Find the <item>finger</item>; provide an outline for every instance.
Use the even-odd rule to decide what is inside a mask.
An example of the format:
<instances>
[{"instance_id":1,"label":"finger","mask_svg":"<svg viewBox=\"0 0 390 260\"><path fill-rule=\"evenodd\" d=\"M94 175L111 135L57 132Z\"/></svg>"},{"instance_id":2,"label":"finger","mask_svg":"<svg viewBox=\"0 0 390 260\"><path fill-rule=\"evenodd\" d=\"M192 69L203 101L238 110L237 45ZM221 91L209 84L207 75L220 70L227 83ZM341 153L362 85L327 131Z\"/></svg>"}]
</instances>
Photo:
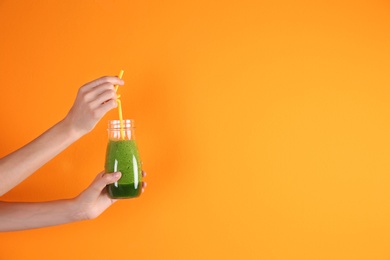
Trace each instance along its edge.
<instances>
[{"instance_id":1,"label":"finger","mask_svg":"<svg viewBox=\"0 0 390 260\"><path fill-rule=\"evenodd\" d=\"M99 95L92 101L91 101L90 105L92 109L94 109L98 107L104 103L110 100L114 100L116 103L117 96L116 91L115 93L114 89L107 89Z\"/></svg>"},{"instance_id":2,"label":"finger","mask_svg":"<svg viewBox=\"0 0 390 260\"><path fill-rule=\"evenodd\" d=\"M99 78L87 83L83 86L86 90L89 90L97 86L101 85L105 83L110 83L114 85L124 85L124 81L115 76L106 76Z\"/></svg>"},{"instance_id":3,"label":"finger","mask_svg":"<svg viewBox=\"0 0 390 260\"><path fill-rule=\"evenodd\" d=\"M110 90L114 92L115 94L115 89L113 84L109 83L105 83L90 89L84 93L83 94L83 99L85 102L89 102L95 100L103 93Z\"/></svg>"},{"instance_id":4,"label":"finger","mask_svg":"<svg viewBox=\"0 0 390 260\"><path fill-rule=\"evenodd\" d=\"M106 113L112 109L117 107L118 105L116 100L111 99L103 104L101 104L96 110L95 108L94 117L99 119L105 115Z\"/></svg>"},{"instance_id":5,"label":"finger","mask_svg":"<svg viewBox=\"0 0 390 260\"><path fill-rule=\"evenodd\" d=\"M146 177L146 172L142 171L142 177Z\"/></svg>"},{"instance_id":6,"label":"finger","mask_svg":"<svg viewBox=\"0 0 390 260\"><path fill-rule=\"evenodd\" d=\"M101 174L101 173L96 177L94 181L91 185L91 190L100 194L102 191L106 186L107 185L115 182L119 180L121 176L121 174L120 172L116 172L114 173L105 173Z\"/></svg>"}]
</instances>

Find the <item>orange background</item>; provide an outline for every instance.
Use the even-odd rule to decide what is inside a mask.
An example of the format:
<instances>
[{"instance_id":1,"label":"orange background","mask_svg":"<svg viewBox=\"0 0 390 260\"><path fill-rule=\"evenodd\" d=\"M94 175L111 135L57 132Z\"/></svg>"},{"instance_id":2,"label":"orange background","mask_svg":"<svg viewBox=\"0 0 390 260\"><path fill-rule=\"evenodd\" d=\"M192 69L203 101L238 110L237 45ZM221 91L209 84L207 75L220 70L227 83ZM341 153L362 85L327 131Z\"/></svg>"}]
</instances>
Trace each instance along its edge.
<instances>
[{"instance_id":1,"label":"orange background","mask_svg":"<svg viewBox=\"0 0 390 260\"><path fill-rule=\"evenodd\" d=\"M390 259L390 225L390 76L390 3L384 0L308 1L301 0L261 1L102 1L21 1L1 0L0 5L0 33L1 137L0 156L6 155L34 138L64 117L70 108L80 85L103 75L115 75L123 68L126 85L120 89L125 117L135 119L137 126L137 140L147 176L148 188L139 199L120 201L94 220L41 229L0 234L0 259L290 259ZM74 144L1 199L9 201L39 201L74 197L87 187L104 165L107 120L117 118L116 111L110 111L92 132Z\"/></svg>"}]
</instances>

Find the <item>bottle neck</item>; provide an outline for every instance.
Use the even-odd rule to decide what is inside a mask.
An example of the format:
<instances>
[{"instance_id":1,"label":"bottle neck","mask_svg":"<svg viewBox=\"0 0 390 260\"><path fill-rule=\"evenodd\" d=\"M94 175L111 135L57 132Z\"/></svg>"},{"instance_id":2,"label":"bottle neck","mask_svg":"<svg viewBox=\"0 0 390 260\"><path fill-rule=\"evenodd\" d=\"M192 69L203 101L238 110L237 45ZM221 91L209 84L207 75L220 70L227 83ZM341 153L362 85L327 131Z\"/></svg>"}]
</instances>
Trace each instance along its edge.
<instances>
[{"instance_id":1,"label":"bottle neck","mask_svg":"<svg viewBox=\"0 0 390 260\"><path fill-rule=\"evenodd\" d=\"M122 123L118 120L112 120L108 122L108 136L109 140L135 140L135 133L134 120L123 120Z\"/></svg>"}]
</instances>

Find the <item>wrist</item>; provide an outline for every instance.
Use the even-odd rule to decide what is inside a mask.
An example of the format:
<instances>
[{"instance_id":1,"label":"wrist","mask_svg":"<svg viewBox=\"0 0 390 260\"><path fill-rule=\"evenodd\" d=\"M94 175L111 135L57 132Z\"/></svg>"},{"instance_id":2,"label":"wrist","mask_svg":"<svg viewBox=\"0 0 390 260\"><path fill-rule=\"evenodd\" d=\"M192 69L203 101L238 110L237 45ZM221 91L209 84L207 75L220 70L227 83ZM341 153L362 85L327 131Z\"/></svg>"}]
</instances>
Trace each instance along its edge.
<instances>
[{"instance_id":1,"label":"wrist","mask_svg":"<svg viewBox=\"0 0 390 260\"><path fill-rule=\"evenodd\" d=\"M81 204L81 201L77 198L79 197L76 197L72 199L69 199L69 217L72 222L76 222L86 220L88 219L87 215Z\"/></svg>"},{"instance_id":2,"label":"wrist","mask_svg":"<svg viewBox=\"0 0 390 260\"><path fill-rule=\"evenodd\" d=\"M67 134L68 137L72 139L72 141L75 141L82 137L85 133L77 129L68 117L65 117L65 118L58 123L58 124L62 129L63 132Z\"/></svg>"}]
</instances>

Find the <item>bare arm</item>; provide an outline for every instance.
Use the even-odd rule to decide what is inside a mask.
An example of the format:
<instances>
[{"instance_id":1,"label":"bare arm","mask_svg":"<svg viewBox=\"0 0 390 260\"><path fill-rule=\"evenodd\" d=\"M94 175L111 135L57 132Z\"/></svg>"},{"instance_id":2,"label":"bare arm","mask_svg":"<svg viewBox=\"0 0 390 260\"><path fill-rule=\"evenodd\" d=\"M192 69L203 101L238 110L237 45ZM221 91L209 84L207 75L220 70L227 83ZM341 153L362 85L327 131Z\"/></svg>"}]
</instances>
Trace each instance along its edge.
<instances>
[{"instance_id":1,"label":"bare arm","mask_svg":"<svg viewBox=\"0 0 390 260\"><path fill-rule=\"evenodd\" d=\"M40 136L28 144L5 157L0 160L0 195L2 195L14 187L29 176L39 168L79 138L76 134L72 133L71 128L63 121L61 121L48 130Z\"/></svg>"},{"instance_id":2,"label":"bare arm","mask_svg":"<svg viewBox=\"0 0 390 260\"><path fill-rule=\"evenodd\" d=\"M123 81L116 77L103 77L86 84L80 88L75 101L71 109L65 118L55 125L31 142L7 156L0 159L0 196L4 194L21 182L79 138L93 129L99 120L110 110L117 106L114 84L123 85Z\"/></svg>"},{"instance_id":3,"label":"bare arm","mask_svg":"<svg viewBox=\"0 0 390 260\"><path fill-rule=\"evenodd\" d=\"M106 174L102 172L97 175L95 179L88 188L75 198L67 200L61 200L46 202L27 203L11 202L0 202L0 232L14 231L38 228L58 225L73 222L92 219L97 217L116 201L107 195L106 185L113 183L119 180L121 176L121 172ZM147 183L143 182L142 193ZM146 176L145 172L141 172L143 176Z\"/></svg>"},{"instance_id":4,"label":"bare arm","mask_svg":"<svg viewBox=\"0 0 390 260\"><path fill-rule=\"evenodd\" d=\"M0 202L0 231L12 231L23 230L47 226L52 226L66 223L76 221L75 217L73 216L72 201L70 200L60 200L58 201L30 203L8 202Z\"/></svg>"},{"instance_id":5,"label":"bare arm","mask_svg":"<svg viewBox=\"0 0 390 260\"><path fill-rule=\"evenodd\" d=\"M67 200L61 200L46 202L27 203L11 202L0 202L0 232L9 231L16 231L51 226L95 218L116 201L108 197L104 188L108 184L116 181L121 177L120 173L105 174L101 171L89 187L76 198Z\"/></svg>"}]
</instances>

